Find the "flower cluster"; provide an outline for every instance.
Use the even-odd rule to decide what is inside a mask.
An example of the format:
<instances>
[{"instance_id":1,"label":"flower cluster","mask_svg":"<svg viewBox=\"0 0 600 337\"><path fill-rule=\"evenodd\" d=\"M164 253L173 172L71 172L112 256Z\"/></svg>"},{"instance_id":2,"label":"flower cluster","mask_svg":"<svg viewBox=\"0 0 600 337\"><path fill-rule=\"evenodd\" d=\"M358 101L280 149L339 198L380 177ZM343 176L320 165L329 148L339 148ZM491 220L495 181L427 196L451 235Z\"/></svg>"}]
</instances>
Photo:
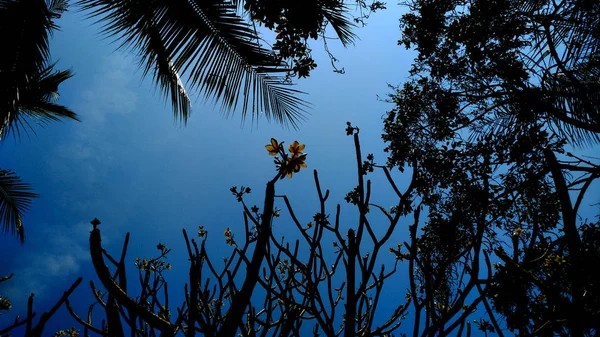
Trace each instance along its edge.
<instances>
[{"instance_id":1,"label":"flower cluster","mask_svg":"<svg viewBox=\"0 0 600 337\"><path fill-rule=\"evenodd\" d=\"M322 213L318 212L313 215L313 219L316 225L321 226L325 226L330 224L330 222L328 220L329 215L326 215Z\"/></svg>"},{"instance_id":2,"label":"flower cluster","mask_svg":"<svg viewBox=\"0 0 600 337\"><path fill-rule=\"evenodd\" d=\"M204 226L198 226L198 234L197 234L199 238L202 238L206 236L207 235L207 231L204 228Z\"/></svg>"},{"instance_id":3,"label":"flower cluster","mask_svg":"<svg viewBox=\"0 0 600 337\"><path fill-rule=\"evenodd\" d=\"M60 330L56 332L53 336L54 337L79 337L80 335L80 334L79 330L75 329L75 327L71 327L73 328L65 330Z\"/></svg>"},{"instance_id":4,"label":"flower cluster","mask_svg":"<svg viewBox=\"0 0 600 337\"><path fill-rule=\"evenodd\" d=\"M307 227L304 229L307 230L313 227L314 225L312 221L307 223Z\"/></svg>"},{"instance_id":5,"label":"flower cluster","mask_svg":"<svg viewBox=\"0 0 600 337\"><path fill-rule=\"evenodd\" d=\"M165 262L166 255L172 250L168 248L163 244L159 242L156 247L161 253L159 257L151 259L145 259L147 258L142 259L138 257L135 261L135 265L139 270L144 271L150 271L160 273L165 270L171 270L171 264Z\"/></svg>"},{"instance_id":6,"label":"flower cluster","mask_svg":"<svg viewBox=\"0 0 600 337\"><path fill-rule=\"evenodd\" d=\"M282 261L280 261L278 266L277 269L279 272L279 273L284 274L288 272L290 267L290 265L287 259L286 259Z\"/></svg>"},{"instance_id":7,"label":"flower cluster","mask_svg":"<svg viewBox=\"0 0 600 337\"><path fill-rule=\"evenodd\" d=\"M396 248L390 247L389 250L392 253L396 256L396 260L402 261L410 258L410 254L404 253L401 252L402 246L402 244L397 244Z\"/></svg>"},{"instance_id":8,"label":"flower cluster","mask_svg":"<svg viewBox=\"0 0 600 337\"><path fill-rule=\"evenodd\" d=\"M567 262L564 256L558 254L554 255L553 254L549 254L546 258L544 265L545 267L549 267L553 265L560 265Z\"/></svg>"},{"instance_id":9,"label":"flower cluster","mask_svg":"<svg viewBox=\"0 0 600 337\"><path fill-rule=\"evenodd\" d=\"M245 194L250 194L251 192L251 188L243 186L242 185L239 191L237 186L234 186L230 188L230 190L235 197L238 202L242 202L243 196Z\"/></svg>"},{"instance_id":10,"label":"flower cluster","mask_svg":"<svg viewBox=\"0 0 600 337\"><path fill-rule=\"evenodd\" d=\"M148 270L156 272L161 272L164 270L169 270L172 268L171 264L165 262L160 260L154 259L141 259L138 257L135 261L135 266L139 269L143 271Z\"/></svg>"},{"instance_id":11,"label":"flower cluster","mask_svg":"<svg viewBox=\"0 0 600 337\"><path fill-rule=\"evenodd\" d=\"M0 310L10 310L12 307L11 301L7 298L3 298L0 294Z\"/></svg>"},{"instance_id":12,"label":"flower cluster","mask_svg":"<svg viewBox=\"0 0 600 337\"><path fill-rule=\"evenodd\" d=\"M275 138L271 138L270 143L265 146L271 156L275 156L280 155L274 160L277 169L281 172L281 180L286 176L291 178L293 174L299 172L301 168L306 168L307 166L305 162L307 154L303 152L305 145L295 141L290 145L288 147L289 155L284 151L283 142L279 143Z\"/></svg>"},{"instance_id":13,"label":"flower cluster","mask_svg":"<svg viewBox=\"0 0 600 337\"><path fill-rule=\"evenodd\" d=\"M224 232L224 235L226 239L226 243L229 245L235 245L234 235L229 227L227 227Z\"/></svg>"}]
</instances>

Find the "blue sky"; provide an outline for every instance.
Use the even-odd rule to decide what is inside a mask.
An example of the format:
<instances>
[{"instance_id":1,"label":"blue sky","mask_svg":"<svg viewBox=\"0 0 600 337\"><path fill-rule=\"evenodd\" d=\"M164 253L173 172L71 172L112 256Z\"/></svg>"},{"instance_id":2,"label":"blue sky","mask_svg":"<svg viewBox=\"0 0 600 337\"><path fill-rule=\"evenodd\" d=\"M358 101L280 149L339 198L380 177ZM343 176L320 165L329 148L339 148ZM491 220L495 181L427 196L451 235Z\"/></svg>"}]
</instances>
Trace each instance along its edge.
<instances>
[{"instance_id":1,"label":"blue sky","mask_svg":"<svg viewBox=\"0 0 600 337\"><path fill-rule=\"evenodd\" d=\"M277 184L277 193L286 193L305 222L310 221L318 202L312 178L312 169L318 169L322 186L331 190L330 211L356 185L353 139L345 135L346 120L359 127L364 153L373 152L380 163L384 162L381 118L391 106L376 99L390 92L387 84L399 84L406 78L413 54L398 45L400 8L392 5L389 9L371 16L367 27L355 30L361 38L352 49L344 49L333 41L328 45L347 72L343 75L334 73L320 43L313 43L314 56L319 66L309 78L299 82L298 88L308 93L306 98L312 105L311 114L298 130L287 130L262 118L254 127L249 119L241 128L239 114L227 119L212 105L197 99L193 102L193 113L186 127L174 122L170 107L148 79L142 80L135 59L123 52L114 52L116 45L99 35L99 28L75 11L68 12L59 22L62 29L52 39L52 54L60 68L71 68L76 75L60 88L62 103L78 113L81 123L71 121L51 124L16 142L11 138L0 145L3 168L14 170L41 195L25 218L26 244L22 247L10 236L1 237L0 253L6 258L0 266L0 275L15 273L14 279L0 286L0 292L13 300L14 312L4 315L2 321L24 311L27 296L32 292L36 293L36 312L46 308L81 274L85 281L76 292L77 304L82 310L92 301L88 281L95 278L87 250L90 222L95 216L102 221L103 244L111 252L118 253L126 232L131 232L129 258L132 264L135 257L155 255L157 242L161 242L173 249L169 259L174 268L169 274L172 291L180 294L188 265L180 228L185 228L193 234L199 224L205 226L214 240L211 244L215 257L228 255L229 249L221 240L225 227L240 228L243 224L241 208L229 191L232 185L253 187L248 203L262 205L265 183L275 175L275 168L264 147L272 136L288 144L295 140L306 144L308 169ZM395 202L387 197L391 191L383 180L374 179L375 201L380 200L383 205L392 206ZM74 323L70 318L58 317L48 329L70 327ZM351 212L343 220L351 227L356 221ZM285 233L286 220L282 219L276 224ZM394 243L405 239L401 236Z\"/></svg>"}]
</instances>

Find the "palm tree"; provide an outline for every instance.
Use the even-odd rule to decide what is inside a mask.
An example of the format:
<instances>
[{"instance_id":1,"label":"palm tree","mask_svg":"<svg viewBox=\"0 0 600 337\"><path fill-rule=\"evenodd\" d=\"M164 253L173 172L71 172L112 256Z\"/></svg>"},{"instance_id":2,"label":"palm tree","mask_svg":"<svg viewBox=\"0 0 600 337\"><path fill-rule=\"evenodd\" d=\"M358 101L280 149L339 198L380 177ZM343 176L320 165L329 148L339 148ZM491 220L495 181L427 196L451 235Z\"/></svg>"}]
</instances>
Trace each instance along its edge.
<instances>
[{"instance_id":1,"label":"palm tree","mask_svg":"<svg viewBox=\"0 0 600 337\"><path fill-rule=\"evenodd\" d=\"M515 23L515 27L523 23L524 28L514 32L515 36L509 37L527 42L527 47L522 47L518 52L520 58L526 66L528 80L519 85L517 91L510 82L508 93L518 92L518 99L508 98L493 108L498 114L483 124L483 129L493 133L507 132L516 134L523 131L523 127L528 128L527 124L519 123L519 117L515 112L520 110L520 106L524 101L527 110L531 110L529 103L535 101L535 108L543 112L543 117L549 129L573 146L600 145L600 2L585 0L555 1L545 0L515 0L506 2L511 5L511 15L504 18L509 22Z\"/></svg>"},{"instance_id":2,"label":"palm tree","mask_svg":"<svg viewBox=\"0 0 600 337\"><path fill-rule=\"evenodd\" d=\"M10 232L16 236L23 244L25 237L24 229L22 219L25 213L29 208L33 198L39 196L32 192L31 185L23 182L14 172L2 169L0 169L0 223L4 232Z\"/></svg>"},{"instance_id":3,"label":"palm tree","mask_svg":"<svg viewBox=\"0 0 600 337\"><path fill-rule=\"evenodd\" d=\"M3 110L4 115L3 122L0 126L0 138L6 136L9 132L13 132L18 137L24 128L34 131L31 122L41 126L51 121L57 121L63 118L78 120L77 115L66 107L56 103L59 97L58 89L59 85L72 76L70 70L55 71L53 64L47 66L38 73L29 77L25 85L21 85L18 92L18 100L12 109L7 109Z\"/></svg>"},{"instance_id":4,"label":"palm tree","mask_svg":"<svg viewBox=\"0 0 600 337\"><path fill-rule=\"evenodd\" d=\"M14 131L18 134L23 126L31 127L31 122L42 123L63 118L77 119L76 114L63 106L56 104L58 96L58 86L67 79L71 77L70 71L54 71L54 64L49 64L49 36L57 27L54 22L66 8L67 4L64 0L31 0L27 1L15 0L0 0L0 31L4 32L1 43L3 51L0 56L0 138L4 138L8 130Z\"/></svg>"},{"instance_id":5,"label":"palm tree","mask_svg":"<svg viewBox=\"0 0 600 337\"><path fill-rule=\"evenodd\" d=\"M531 21L533 44L531 50L526 51L530 66L543 68L538 72L542 88L548 95L548 99L552 106L551 115L555 130L576 145L600 143L600 3L596 1L580 0L556 2L533 0L528 0L519 4L521 12L526 14Z\"/></svg>"},{"instance_id":6,"label":"palm tree","mask_svg":"<svg viewBox=\"0 0 600 337\"><path fill-rule=\"evenodd\" d=\"M190 98L180 78L186 77L191 87L199 90L206 97L220 101L224 111L231 113L237 107L241 107L242 119L251 111L253 120L262 112L269 119L296 127L306 106L305 102L296 96L301 92L289 88L285 74L292 70L278 54L261 46L258 33L251 24L238 14L238 9L241 5L241 0L80 0L83 9L102 22L106 34L121 41L121 47L129 47L137 52L144 75L151 72L154 80L164 93L170 96L175 117L186 123L190 113ZM352 23L344 16L345 8L336 0L333 5L316 8L325 23L330 23L344 45L351 43L354 36L351 31Z\"/></svg>"},{"instance_id":7,"label":"palm tree","mask_svg":"<svg viewBox=\"0 0 600 337\"><path fill-rule=\"evenodd\" d=\"M23 129L27 131L32 130L32 124L45 124L46 122L68 118L77 120L76 114L64 106L57 104L59 85L72 76L70 71L56 71L53 64L49 64L49 36L57 27L54 22L66 8L66 2L59 0L30 0L26 1L14 0L0 0L0 31L4 32L1 43L2 49L0 56L0 138L4 138L11 131L18 137ZM0 168L0 226L4 232L11 232L16 235L20 241L24 242L25 235L22 218L37 194L31 192L31 186L20 179L15 172Z\"/></svg>"}]
</instances>

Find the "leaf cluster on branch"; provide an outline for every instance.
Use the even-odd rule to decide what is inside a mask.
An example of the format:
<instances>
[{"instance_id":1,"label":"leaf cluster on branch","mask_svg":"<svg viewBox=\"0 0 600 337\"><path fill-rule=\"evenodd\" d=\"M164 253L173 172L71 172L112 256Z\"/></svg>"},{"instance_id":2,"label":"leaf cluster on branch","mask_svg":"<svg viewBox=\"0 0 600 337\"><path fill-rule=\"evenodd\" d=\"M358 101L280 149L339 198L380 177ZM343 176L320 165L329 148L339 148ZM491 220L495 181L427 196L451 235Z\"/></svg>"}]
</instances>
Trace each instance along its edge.
<instances>
[{"instance_id":1,"label":"leaf cluster on branch","mask_svg":"<svg viewBox=\"0 0 600 337\"><path fill-rule=\"evenodd\" d=\"M407 165L418 172L416 191L428 208L430 220L421 238L430 242L431 267L446 282L461 276L452 266L452 257L473 253L478 244L483 244L482 253L489 254L495 268L483 303L494 332L500 335L507 330L522 336L590 336L596 334L599 315L597 285L599 280L592 266L600 256L597 239L598 221L580 217L586 193L599 175L597 158L579 157L565 151L568 146L597 145L600 133L598 51L600 40L598 25L600 6L595 1L470 1L450 0L426 1L416 0L409 3L411 10L401 18L403 36L399 43L418 52L408 81L395 89L388 100L396 106L385 118L383 139L387 142L388 166L404 170ZM457 297L456 285L450 284L440 289Z\"/></svg>"}]
</instances>

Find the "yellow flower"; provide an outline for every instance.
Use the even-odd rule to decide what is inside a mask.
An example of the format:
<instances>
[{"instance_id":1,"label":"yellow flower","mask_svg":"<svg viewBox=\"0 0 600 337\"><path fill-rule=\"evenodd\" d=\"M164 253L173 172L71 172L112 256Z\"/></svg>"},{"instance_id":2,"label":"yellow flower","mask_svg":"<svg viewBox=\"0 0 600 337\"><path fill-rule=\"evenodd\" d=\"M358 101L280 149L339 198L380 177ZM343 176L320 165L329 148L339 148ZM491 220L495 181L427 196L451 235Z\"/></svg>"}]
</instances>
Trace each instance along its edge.
<instances>
[{"instance_id":1,"label":"yellow flower","mask_svg":"<svg viewBox=\"0 0 600 337\"><path fill-rule=\"evenodd\" d=\"M280 145L275 138L271 138L270 142L271 143L265 146L270 155L273 156L277 155L281 147L280 146Z\"/></svg>"},{"instance_id":2,"label":"yellow flower","mask_svg":"<svg viewBox=\"0 0 600 337\"><path fill-rule=\"evenodd\" d=\"M552 254L549 254L546 259L544 263L545 268L546 267L550 267L552 264Z\"/></svg>"},{"instance_id":3,"label":"yellow flower","mask_svg":"<svg viewBox=\"0 0 600 337\"><path fill-rule=\"evenodd\" d=\"M554 259L554 263L555 262L560 265L561 264L566 262L566 258L565 260L564 256L556 255Z\"/></svg>"},{"instance_id":4,"label":"yellow flower","mask_svg":"<svg viewBox=\"0 0 600 337\"><path fill-rule=\"evenodd\" d=\"M301 168L306 168L307 166L305 162L304 162L306 158L306 154L298 155L294 154L291 159L289 159L284 169L284 173L287 177L291 178L293 174L299 172Z\"/></svg>"},{"instance_id":5,"label":"yellow flower","mask_svg":"<svg viewBox=\"0 0 600 337\"><path fill-rule=\"evenodd\" d=\"M224 234L224 235L226 239L226 243L230 245L235 245L235 241L233 235L233 234L229 227L225 229Z\"/></svg>"},{"instance_id":6,"label":"yellow flower","mask_svg":"<svg viewBox=\"0 0 600 337\"><path fill-rule=\"evenodd\" d=\"M301 154L305 147L305 144L299 144L298 141L294 141L288 148L289 152L293 154L293 155L297 155Z\"/></svg>"},{"instance_id":7,"label":"yellow flower","mask_svg":"<svg viewBox=\"0 0 600 337\"><path fill-rule=\"evenodd\" d=\"M546 258L546 260L544 264L545 267L549 267L555 264L560 265L567 262L564 256L560 255L556 254L558 255L549 254Z\"/></svg>"},{"instance_id":8,"label":"yellow flower","mask_svg":"<svg viewBox=\"0 0 600 337\"><path fill-rule=\"evenodd\" d=\"M298 171L302 168L306 168L307 166L305 162L306 158L306 154L298 155L294 154L291 159L290 159L288 164L288 168L295 173L300 172Z\"/></svg>"},{"instance_id":9,"label":"yellow flower","mask_svg":"<svg viewBox=\"0 0 600 337\"><path fill-rule=\"evenodd\" d=\"M293 174L299 172L301 168L306 168L307 166L305 162L306 158L306 154L302 152L306 146L295 140L288 148L288 149L292 156L289 156L282 151L282 143L279 143L275 138L271 138L271 143L265 146L270 155L273 156L279 155L281 156L275 159L276 168L281 171L281 180L286 176L291 178Z\"/></svg>"}]
</instances>

